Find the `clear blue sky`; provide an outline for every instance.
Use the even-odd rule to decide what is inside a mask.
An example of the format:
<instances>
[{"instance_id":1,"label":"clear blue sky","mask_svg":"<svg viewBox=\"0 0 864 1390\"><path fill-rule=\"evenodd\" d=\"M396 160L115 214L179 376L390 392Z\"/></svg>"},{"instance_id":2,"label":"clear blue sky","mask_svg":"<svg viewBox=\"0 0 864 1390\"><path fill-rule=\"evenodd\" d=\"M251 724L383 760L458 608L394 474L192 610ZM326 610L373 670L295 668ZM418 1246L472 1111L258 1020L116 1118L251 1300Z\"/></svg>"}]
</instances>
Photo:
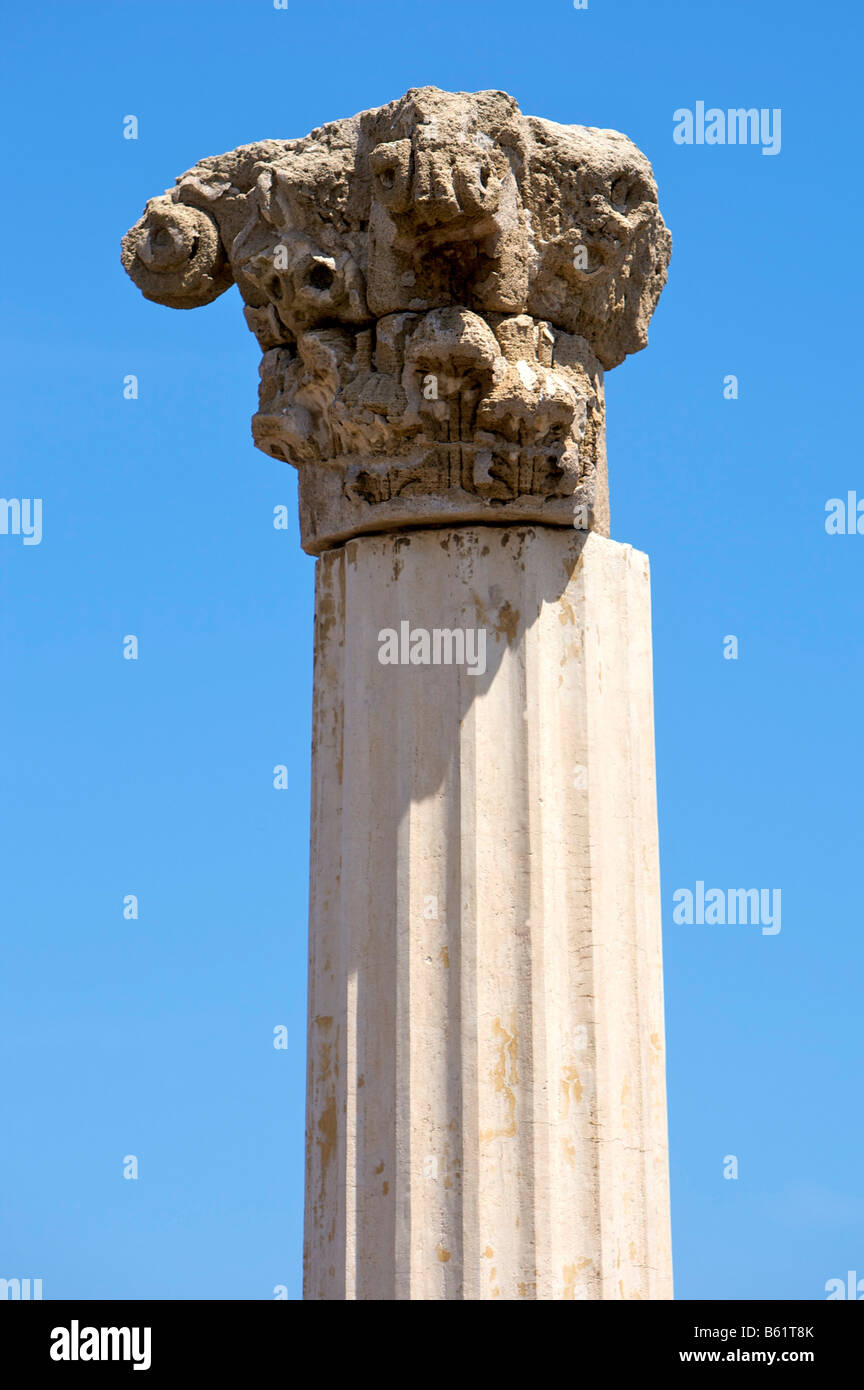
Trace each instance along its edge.
<instances>
[{"instance_id":1,"label":"clear blue sky","mask_svg":"<svg viewBox=\"0 0 864 1390\"><path fill-rule=\"evenodd\" d=\"M613 535L651 553L675 1254L678 1297L821 1299L826 1280L864 1269L862 943L862 652L864 536L827 536L825 501L864 487L860 423L860 6L799 0L593 0L579 13L568 0L315 1L276 11L270 0L163 0L142 5L49 2L4 13L3 496L43 498L42 544L0 535L3 696L0 1277L42 1277L45 1297L270 1298L277 1283L300 1296L308 815L313 565L295 533L272 529L273 506L297 504L293 472L251 446L259 354L234 289L208 308L182 314L147 303L120 270L119 239L151 197L199 158L259 139L293 137L427 83L450 89L505 88L532 115L624 130L652 159L676 249L647 350L607 376ZM712 886L782 888L782 931L673 924L672 892L700 881ZM672 112L702 100L709 106L782 108L782 150L675 145ZM122 659L124 635L139 636L140 660ZM289 790L273 790L275 763L292 770ZM123 920L124 895L139 895L140 919ZM122 399L126 374L139 376L139 400ZM723 400L723 378L738 375L740 399ZM125 115L138 115L139 140L122 139ZM277 1024L288 1026L290 1050L272 1048ZM140 1162L138 1181L122 1178L127 1154ZM739 660L723 659L728 634L739 637ZM728 1154L739 1158L739 1179L722 1178Z\"/></svg>"}]
</instances>

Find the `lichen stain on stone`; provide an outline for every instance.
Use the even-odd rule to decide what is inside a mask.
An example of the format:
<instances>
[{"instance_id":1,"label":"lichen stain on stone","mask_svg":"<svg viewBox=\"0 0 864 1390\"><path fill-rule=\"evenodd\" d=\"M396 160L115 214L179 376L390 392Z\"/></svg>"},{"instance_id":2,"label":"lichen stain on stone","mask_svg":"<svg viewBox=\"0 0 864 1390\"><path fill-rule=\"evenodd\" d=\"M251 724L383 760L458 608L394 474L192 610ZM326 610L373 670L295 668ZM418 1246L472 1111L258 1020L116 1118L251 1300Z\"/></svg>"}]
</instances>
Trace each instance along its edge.
<instances>
[{"instance_id":1,"label":"lichen stain on stone","mask_svg":"<svg viewBox=\"0 0 864 1390\"><path fill-rule=\"evenodd\" d=\"M400 555L400 551L410 546L411 541L409 536L402 535L395 538L393 545L393 580L397 583L404 567L404 561Z\"/></svg>"},{"instance_id":2,"label":"lichen stain on stone","mask_svg":"<svg viewBox=\"0 0 864 1390\"><path fill-rule=\"evenodd\" d=\"M315 654L323 656L325 647L330 637L332 629L337 622L338 616L337 604L332 594L319 591L319 599L317 611Z\"/></svg>"},{"instance_id":3,"label":"lichen stain on stone","mask_svg":"<svg viewBox=\"0 0 864 1390\"><path fill-rule=\"evenodd\" d=\"M583 1097L583 1087L576 1066L568 1065L563 1068L560 1085L562 1090L564 1114L569 1116L571 1101L578 1103Z\"/></svg>"},{"instance_id":4,"label":"lichen stain on stone","mask_svg":"<svg viewBox=\"0 0 864 1390\"><path fill-rule=\"evenodd\" d=\"M318 1128L321 1137L317 1141L320 1151L320 1167L321 1177L320 1194L322 1202L325 1197L325 1181L327 1169L336 1149L337 1139L337 1105L335 1095L330 1095L318 1121Z\"/></svg>"},{"instance_id":5,"label":"lichen stain on stone","mask_svg":"<svg viewBox=\"0 0 864 1390\"><path fill-rule=\"evenodd\" d=\"M449 968L450 964L448 946L443 945L439 954L439 959L445 968Z\"/></svg>"},{"instance_id":6,"label":"lichen stain on stone","mask_svg":"<svg viewBox=\"0 0 864 1390\"><path fill-rule=\"evenodd\" d=\"M577 637L567 643L564 654L564 664L566 665L574 662L578 660L582 652L582 642L580 637Z\"/></svg>"},{"instance_id":7,"label":"lichen stain on stone","mask_svg":"<svg viewBox=\"0 0 864 1390\"><path fill-rule=\"evenodd\" d=\"M494 1091L504 1099L507 1117L503 1126L480 1133L481 1146L493 1139L514 1137L517 1133L515 1088L518 1083L518 1030L511 1016L509 1032L497 1017L493 1022L493 1033L498 1043L498 1055L489 1075Z\"/></svg>"},{"instance_id":8,"label":"lichen stain on stone","mask_svg":"<svg viewBox=\"0 0 864 1390\"><path fill-rule=\"evenodd\" d=\"M382 1185L382 1195L386 1196L389 1192L389 1183L385 1180Z\"/></svg>"},{"instance_id":9,"label":"lichen stain on stone","mask_svg":"<svg viewBox=\"0 0 864 1390\"><path fill-rule=\"evenodd\" d=\"M490 1246L488 1244L482 1253L482 1257L488 1258L492 1258L494 1255L494 1249Z\"/></svg>"},{"instance_id":10,"label":"lichen stain on stone","mask_svg":"<svg viewBox=\"0 0 864 1390\"><path fill-rule=\"evenodd\" d=\"M578 1277L592 1263L586 1258L581 1258L571 1265L564 1265L563 1270L563 1286L562 1301L575 1301L575 1288Z\"/></svg>"},{"instance_id":11,"label":"lichen stain on stone","mask_svg":"<svg viewBox=\"0 0 864 1390\"><path fill-rule=\"evenodd\" d=\"M520 617L520 611L512 608L509 601L505 601L499 610L494 630L498 638L506 638L508 645L512 645L517 636Z\"/></svg>"},{"instance_id":12,"label":"lichen stain on stone","mask_svg":"<svg viewBox=\"0 0 864 1390\"><path fill-rule=\"evenodd\" d=\"M440 1262L445 1263L450 1261L451 1257L451 1253L447 1250L439 1243L436 1247L437 1256Z\"/></svg>"},{"instance_id":13,"label":"lichen stain on stone","mask_svg":"<svg viewBox=\"0 0 864 1390\"><path fill-rule=\"evenodd\" d=\"M558 614L559 622L563 625L576 625L576 617L575 612L571 604L562 596L559 600L559 607Z\"/></svg>"},{"instance_id":14,"label":"lichen stain on stone","mask_svg":"<svg viewBox=\"0 0 864 1390\"><path fill-rule=\"evenodd\" d=\"M385 1165L383 1160L378 1165L374 1170L375 1175L380 1175L384 1170Z\"/></svg>"}]
</instances>

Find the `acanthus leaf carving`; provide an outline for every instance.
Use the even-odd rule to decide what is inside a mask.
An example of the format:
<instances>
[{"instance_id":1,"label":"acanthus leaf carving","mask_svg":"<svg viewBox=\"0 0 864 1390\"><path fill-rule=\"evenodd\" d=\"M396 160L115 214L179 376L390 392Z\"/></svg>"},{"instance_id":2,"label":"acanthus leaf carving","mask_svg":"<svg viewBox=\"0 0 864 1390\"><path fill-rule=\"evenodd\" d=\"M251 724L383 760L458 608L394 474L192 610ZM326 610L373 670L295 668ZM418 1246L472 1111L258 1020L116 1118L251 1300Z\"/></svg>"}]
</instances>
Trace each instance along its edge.
<instances>
[{"instance_id":1,"label":"acanthus leaf carving","mask_svg":"<svg viewBox=\"0 0 864 1390\"><path fill-rule=\"evenodd\" d=\"M202 162L179 178L175 189L148 204L143 220L124 238L123 264L148 297L178 308L210 302L234 280L245 301L245 316L263 351L258 411L252 422L257 447L299 468L302 541L314 553L359 532L409 525L511 520L567 525L580 513L595 530L608 530L602 373L645 345L649 320L663 286L671 247L647 159L619 133L559 125L523 115L505 93L451 94L423 87L380 109L320 127L302 140L261 142Z\"/></svg>"}]
</instances>

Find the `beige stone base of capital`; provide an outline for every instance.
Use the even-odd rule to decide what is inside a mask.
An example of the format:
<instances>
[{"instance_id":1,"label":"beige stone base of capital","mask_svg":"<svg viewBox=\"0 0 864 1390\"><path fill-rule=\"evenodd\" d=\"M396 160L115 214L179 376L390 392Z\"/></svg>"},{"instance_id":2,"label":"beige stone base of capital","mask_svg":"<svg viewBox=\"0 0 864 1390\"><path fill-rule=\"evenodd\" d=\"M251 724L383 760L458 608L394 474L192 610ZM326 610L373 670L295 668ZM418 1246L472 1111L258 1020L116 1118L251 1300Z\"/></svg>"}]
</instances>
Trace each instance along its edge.
<instances>
[{"instance_id":1,"label":"beige stone base of capital","mask_svg":"<svg viewBox=\"0 0 864 1390\"><path fill-rule=\"evenodd\" d=\"M667 1299L672 1296L668 1192L661 947L654 762L648 562L644 555L611 540L550 527L476 527L357 538L317 562L305 1298L314 1300ZM405 623L421 656L424 629L485 629L487 662L481 675L463 665L381 664L382 632Z\"/></svg>"},{"instance_id":2,"label":"beige stone base of capital","mask_svg":"<svg viewBox=\"0 0 864 1390\"><path fill-rule=\"evenodd\" d=\"M356 536L412 529L457 528L468 526L559 526L571 531L575 527L609 536L609 510L605 457L603 453L588 480L566 495L545 496L525 493L505 502L466 491L460 486L405 491L371 504L356 493L364 476L368 479L373 469L352 469L352 489L347 489L343 461L338 459L334 465L302 464L298 471L299 506L301 542L307 553L318 556Z\"/></svg>"}]
</instances>

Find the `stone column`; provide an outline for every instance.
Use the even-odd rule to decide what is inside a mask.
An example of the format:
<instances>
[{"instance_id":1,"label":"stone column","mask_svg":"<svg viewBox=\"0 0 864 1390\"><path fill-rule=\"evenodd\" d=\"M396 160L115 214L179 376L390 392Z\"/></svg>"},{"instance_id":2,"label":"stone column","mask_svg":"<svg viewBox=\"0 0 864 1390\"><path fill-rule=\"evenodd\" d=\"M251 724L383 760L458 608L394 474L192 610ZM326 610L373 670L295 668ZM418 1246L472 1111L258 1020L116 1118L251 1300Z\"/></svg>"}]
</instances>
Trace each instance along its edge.
<instances>
[{"instance_id":1,"label":"stone column","mask_svg":"<svg viewBox=\"0 0 864 1390\"><path fill-rule=\"evenodd\" d=\"M262 450L299 468L301 543L317 560L310 941L305 1296L311 1300L671 1298L660 922L647 557L608 538L603 372L647 344L647 325L664 283L670 248L649 164L623 135L526 118L505 93L449 94L427 88L298 140L252 145L199 163L148 208L124 241L123 264L148 297L177 308L206 303L236 282L264 353L254 439Z\"/></svg>"}]
</instances>

